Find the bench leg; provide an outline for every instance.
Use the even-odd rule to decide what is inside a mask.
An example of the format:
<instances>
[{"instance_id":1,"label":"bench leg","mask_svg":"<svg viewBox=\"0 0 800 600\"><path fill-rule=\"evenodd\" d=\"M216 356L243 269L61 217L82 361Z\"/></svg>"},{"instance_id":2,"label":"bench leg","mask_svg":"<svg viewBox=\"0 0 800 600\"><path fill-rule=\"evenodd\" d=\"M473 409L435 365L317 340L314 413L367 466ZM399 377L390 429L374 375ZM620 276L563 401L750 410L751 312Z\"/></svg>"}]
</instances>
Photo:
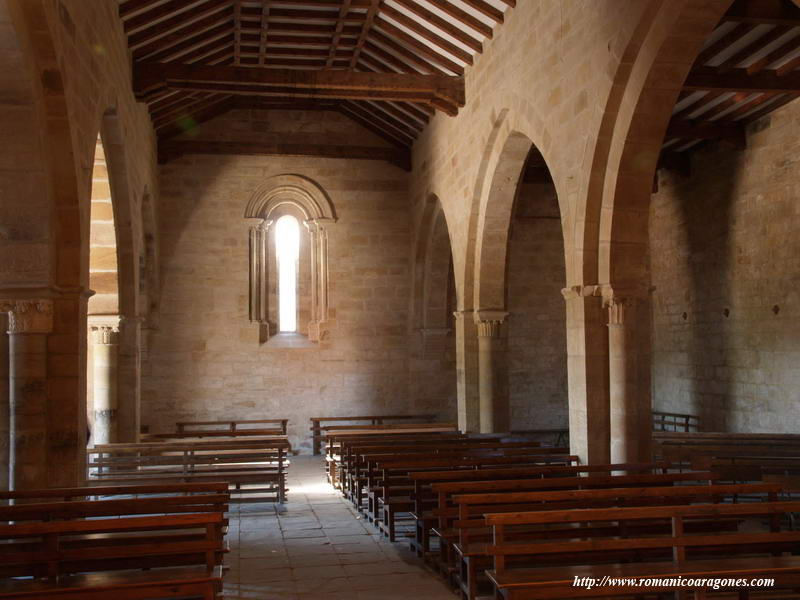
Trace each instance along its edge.
<instances>
[{"instance_id":1,"label":"bench leg","mask_svg":"<svg viewBox=\"0 0 800 600\"><path fill-rule=\"evenodd\" d=\"M384 507L383 514L384 512L384 525L386 529L386 533L390 542L395 542L395 517L394 512L391 508L391 506L387 506L389 507Z\"/></svg>"}]
</instances>

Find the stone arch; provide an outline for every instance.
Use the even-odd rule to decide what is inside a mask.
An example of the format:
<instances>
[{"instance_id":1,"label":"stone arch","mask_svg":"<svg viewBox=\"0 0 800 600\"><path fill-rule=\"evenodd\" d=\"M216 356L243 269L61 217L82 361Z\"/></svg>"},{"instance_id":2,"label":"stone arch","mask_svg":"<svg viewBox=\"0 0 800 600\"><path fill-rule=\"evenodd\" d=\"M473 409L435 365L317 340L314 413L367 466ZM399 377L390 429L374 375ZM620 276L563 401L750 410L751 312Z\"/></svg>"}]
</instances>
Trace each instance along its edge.
<instances>
[{"instance_id":1,"label":"stone arch","mask_svg":"<svg viewBox=\"0 0 800 600\"><path fill-rule=\"evenodd\" d=\"M662 0L654 3L645 11L618 71L604 124L609 139L600 147L586 204L584 240L586 247L596 247L596 256L588 251L583 259L597 258L596 270L584 264L583 274L597 273L597 284L583 289L579 286L571 288L580 295L602 296L604 305L608 310L608 336L607 353L610 461L627 462L650 458L651 405L650 285L648 258L648 216L652 184L664 136L683 82L703 44L730 5L732 0L706 0L702 2Z\"/></svg>"},{"instance_id":2,"label":"stone arch","mask_svg":"<svg viewBox=\"0 0 800 600\"><path fill-rule=\"evenodd\" d=\"M0 256L4 268L0 272L0 304L11 316L9 328L15 333L24 333L25 344L12 343L10 352L23 351L26 344L40 337L53 339L56 343L39 343L40 363L46 366L35 373L11 372L12 377L21 378L15 389L44 390L33 397L16 398L12 391L8 421L10 432L10 485L15 489L76 485L83 479L85 435L85 333L80 327L86 308L85 286L87 278L82 259L88 245L82 217L87 207L81 205L71 126L56 41L50 29L49 10L42 0L1 0L0 5L0 25L3 37L2 70L15 76L5 79L1 102L9 129L0 158L9 181L22 188L0 204L13 212L14 217L4 221L3 248L15 258L9 262ZM13 241L25 241L29 246L21 253Z\"/></svg>"},{"instance_id":3,"label":"stone arch","mask_svg":"<svg viewBox=\"0 0 800 600\"><path fill-rule=\"evenodd\" d=\"M330 199L321 186L311 179L300 175L286 174L270 177L252 194L245 211L244 218L252 218L269 219L274 211L279 207L285 204L293 204L299 209L306 221L317 220L324 220L333 222L337 220L335 209Z\"/></svg>"},{"instance_id":4,"label":"stone arch","mask_svg":"<svg viewBox=\"0 0 800 600\"><path fill-rule=\"evenodd\" d=\"M432 289L432 281L434 273L438 275L452 269L452 246L446 217L441 203L435 194L431 194L426 199L419 225L416 229L417 234L415 242L412 320L414 327L423 329L430 325L442 326L446 315L444 310L440 311L442 314L434 316L428 313L435 294L439 301L435 302L437 307L442 308L441 293L448 293L447 289Z\"/></svg>"}]
</instances>

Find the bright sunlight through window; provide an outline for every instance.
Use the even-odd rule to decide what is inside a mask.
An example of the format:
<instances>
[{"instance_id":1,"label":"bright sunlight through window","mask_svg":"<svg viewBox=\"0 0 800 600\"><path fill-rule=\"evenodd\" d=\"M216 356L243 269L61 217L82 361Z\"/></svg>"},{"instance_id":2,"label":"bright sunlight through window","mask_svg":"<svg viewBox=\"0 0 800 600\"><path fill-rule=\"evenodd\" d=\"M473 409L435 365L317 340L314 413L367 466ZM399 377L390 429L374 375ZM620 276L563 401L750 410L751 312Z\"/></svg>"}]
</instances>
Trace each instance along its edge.
<instances>
[{"instance_id":1,"label":"bright sunlight through window","mask_svg":"<svg viewBox=\"0 0 800 600\"><path fill-rule=\"evenodd\" d=\"M291 216L287 215L279 218L276 225L276 252L278 265L279 327L279 332L292 333L297 332L297 280L300 234L298 220Z\"/></svg>"}]
</instances>

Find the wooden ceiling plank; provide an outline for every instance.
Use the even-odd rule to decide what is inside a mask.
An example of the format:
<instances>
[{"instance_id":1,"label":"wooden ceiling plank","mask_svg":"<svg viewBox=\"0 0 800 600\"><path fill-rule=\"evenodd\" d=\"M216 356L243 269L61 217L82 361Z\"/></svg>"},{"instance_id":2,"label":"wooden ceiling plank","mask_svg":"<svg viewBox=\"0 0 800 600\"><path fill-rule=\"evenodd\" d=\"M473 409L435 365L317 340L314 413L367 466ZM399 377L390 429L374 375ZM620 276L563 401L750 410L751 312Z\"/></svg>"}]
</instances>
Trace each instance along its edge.
<instances>
[{"instance_id":1,"label":"wooden ceiling plank","mask_svg":"<svg viewBox=\"0 0 800 600\"><path fill-rule=\"evenodd\" d=\"M230 35L233 40L233 24L231 19L226 22L204 32L199 33L190 37L176 38L171 38L169 44L165 45L156 52L145 55L134 56L134 60L137 62L144 60L157 62L172 59L195 48L214 43L220 38Z\"/></svg>"},{"instance_id":2,"label":"wooden ceiling plank","mask_svg":"<svg viewBox=\"0 0 800 600\"><path fill-rule=\"evenodd\" d=\"M800 74L793 72L781 77L773 71L763 71L749 76L746 69L734 69L724 75L719 75L714 68L701 67L691 70L682 88L689 90L711 90L759 92L775 92L800 91Z\"/></svg>"},{"instance_id":3,"label":"wooden ceiling plank","mask_svg":"<svg viewBox=\"0 0 800 600\"><path fill-rule=\"evenodd\" d=\"M368 9L366 18L359 33L353 53L348 66L349 70L354 70L359 61L363 48L371 29L379 7L381 3L381 0L370 0L370 5Z\"/></svg>"},{"instance_id":4,"label":"wooden ceiling plank","mask_svg":"<svg viewBox=\"0 0 800 600\"><path fill-rule=\"evenodd\" d=\"M165 3L128 19L124 20L123 27L126 35L145 27L151 26L161 19L170 18L189 9L198 0L171 0Z\"/></svg>"},{"instance_id":5,"label":"wooden ceiling plank","mask_svg":"<svg viewBox=\"0 0 800 600\"><path fill-rule=\"evenodd\" d=\"M796 92L791 92L784 95L760 110L759 110L743 119L741 120L747 123L753 122L772 112L794 100L800 97L800 93Z\"/></svg>"},{"instance_id":6,"label":"wooden ceiling plank","mask_svg":"<svg viewBox=\"0 0 800 600\"><path fill-rule=\"evenodd\" d=\"M230 0L211 0L203 5L194 9L188 15L180 14L145 29L137 33L128 36L128 45L131 50L135 50L140 47L159 38L171 33L178 29L182 29L190 25L201 26L204 20L217 13L224 12L229 9Z\"/></svg>"},{"instance_id":7,"label":"wooden ceiling plank","mask_svg":"<svg viewBox=\"0 0 800 600\"><path fill-rule=\"evenodd\" d=\"M427 2L448 15L452 18L482 35L483 36L490 39L493 37L493 31L491 27L467 12L459 8L447 0L426 0Z\"/></svg>"},{"instance_id":8,"label":"wooden ceiling plank","mask_svg":"<svg viewBox=\"0 0 800 600\"><path fill-rule=\"evenodd\" d=\"M412 31L421 37L429 41L442 50L456 57L470 65L473 65L473 55L455 44L443 38L424 26L419 22L409 17L403 13L385 4L381 6L381 17L388 17L395 22ZM384 23L386 19L381 18Z\"/></svg>"},{"instance_id":9,"label":"wooden ceiling plank","mask_svg":"<svg viewBox=\"0 0 800 600\"><path fill-rule=\"evenodd\" d=\"M127 0L119 5L119 14L122 19L126 19L131 15L136 12L150 9L154 5L158 4L162 0Z\"/></svg>"},{"instance_id":10,"label":"wooden ceiling plank","mask_svg":"<svg viewBox=\"0 0 800 600\"><path fill-rule=\"evenodd\" d=\"M428 10L419 4L414 0L393 0L398 4L422 19L424 21L429 23L478 53L482 53L483 49L482 42L466 32L447 20Z\"/></svg>"},{"instance_id":11,"label":"wooden ceiling plank","mask_svg":"<svg viewBox=\"0 0 800 600\"><path fill-rule=\"evenodd\" d=\"M189 24L171 32L163 35L154 41L146 45L133 49L132 54L133 60L141 60L148 56L181 43L189 37L202 35L204 33L223 26L232 22L232 14L229 10L218 14L213 14L197 22Z\"/></svg>"},{"instance_id":12,"label":"wooden ceiling plank","mask_svg":"<svg viewBox=\"0 0 800 600\"><path fill-rule=\"evenodd\" d=\"M747 0L736 0L723 17L723 21L730 21L742 23L786 25L791 26L800 26L800 9L790 2L770 2Z\"/></svg>"},{"instance_id":13,"label":"wooden ceiling plank","mask_svg":"<svg viewBox=\"0 0 800 600\"><path fill-rule=\"evenodd\" d=\"M240 96L233 99L236 108L256 110L325 110L338 111L338 102L334 101L310 99L304 100L290 100Z\"/></svg>"},{"instance_id":14,"label":"wooden ceiling plank","mask_svg":"<svg viewBox=\"0 0 800 600\"><path fill-rule=\"evenodd\" d=\"M725 73L733 69L740 63L769 45L787 33L791 29L787 26L776 26L756 40L747 45L722 63L716 67L719 73Z\"/></svg>"},{"instance_id":15,"label":"wooden ceiling plank","mask_svg":"<svg viewBox=\"0 0 800 600\"><path fill-rule=\"evenodd\" d=\"M504 13L483 0L461 0L466 4L480 13L498 23L504 23Z\"/></svg>"},{"instance_id":16,"label":"wooden ceiling plank","mask_svg":"<svg viewBox=\"0 0 800 600\"><path fill-rule=\"evenodd\" d=\"M162 112L157 115L152 117L155 128L162 127L180 116L190 115L193 110L199 110L217 102L221 99L221 96L216 94L206 95L197 95L189 100L189 102Z\"/></svg>"},{"instance_id":17,"label":"wooden ceiling plank","mask_svg":"<svg viewBox=\"0 0 800 600\"><path fill-rule=\"evenodd\" d=\"M746 69L749 75L753 75L761 71L771 64L778 61L783 57L800 48L800 35L789 40L763 57L750 64Z\"/></svg>"},{"instance_id":18,"label":"wooden ceiling plank","mask_svg":"<svg viewBox=\"0 0 800 600\"><path fill-rule=\"evenodd\" d=\"M783 64L775 70L776 74L780 77L786 76L790 73L794 72L797 67L800 66L800 57L796 57L791 59Z\"/></svg>"},{"instance_id":19,"label":"wooden ceiling plank","mask_svg":"<svg viewBox=\"0 0 800 600\"><path fill-rule=\"evenodd\" d=\"M225 141L173 140L159 143L159 159L161 163L186 154L237 155L296 156L355 160L375 160L388 162L408 171L411 165L410 151L406 148L391 148L372 146L325 144L300 144L288 142L233 142Z\"/></svg>"},{"instance_id":20,"label":"wooden ceiling plank","mask_svg":"<svg viewBox=\"0 0 800 600\"><path fill-rule=\"evenodd\" d=\"M334 27L328 24L312 24L300 23L293 21L286 22L276 21L271 21L267 18L267 26L271 32L286 34L307 34L331 35L334 31ZM242 28L243 34L250 35L259 35L262 25L261 21L256 22L251 24L245 20ZM362 27L358 25L351 25L343 27L343 35L357 37Z\"/></svg>"},{"instance_id":21,"label":"wooden ceiling plank","mask_svg":"<svg viewBox=\"0 0 800 600\"><path fill-rule=\"evenodd\" d=\"M385 113L381 111L376 111L374 106L369 105L372 110L368 110L364 105L346 101L341 104L349 107L353 111L360 115L364 118L375 122L377 121L380 126L387 127L401 135L412 144L417 134L414 130Z\"/></svg>"},{"instance_id":22,"label":"wooden ceiling plank","mask_svg":"<svg viewBox=\"0 0 800 600\"><path fill-rule=\"evenodd\" d=\"M724 91L711 91L688 106L676 113L671 117L674 119L685 118L696 111L725 93ZM694 92L687 92L690 94Z\"/></svg>"},{"instance_id":23,"label":"wooden ceiling plank","mask_svg":"<svg viewBox=\"0 0 800 600\"><path fill-rule=\"evenodd\" d=\"M394 103L402 110L418 120L419 121L424 124L428 123L430 117L429 114L423 111L418 108L419 105L414 105L409 103L401 102Z\"/></svg>"},{"instance_id":24,"label":"wooden ceiling plank","mask_svg":"<svg viewBox=\"0 0 800 600\"><path fill-rule=\"evenodd\" d=\"M428 58L421 56L422 52L410 50L384 33L373 28L370 34L371 41L378 42L383 46L390 49L396 54L401 56L411 64L415 64L428 73L442 74L446 74L444 70L438 66L430 62ZM464 71L463 67L449 61L452 66L452 71L459 75L463 75ZM430 57L430 54L439 55L429 51L424 55Z\"/></svg>"},{"instance_id":25,"label":"wooden ceiling plank","mask_svg":"<svg viewBox=\"0 0 800 600\"><path fill-rule=\"evenodd\" d=\"M418 71L394 55L379 47L367 40L362 49L362 57L367 53L374 56L378 63L382 62L395 68L401 73L417 74ZM382 67L382 72L386 71L386 67Z\"/></svg>"},{"instance_id":26,"label":"wooden ceiling plank","mask_svg":"<svg viewBox=\"0 0 800 600\"><path fill-rule=\"evenodd\" d=\"M238 66L240 64L241 42L241 0L234 0L234 15L233 19L234 29L234 64Z\"/></svg>"},{"instance_id":27,"label":"wooden ceiling plank","mask_svg":"<svg viewBox=\"0 0 800 600\"><path fill-rule=\"evenodd\" d=\"M311 10L303 10L288 8L273 8L271 10L271 19L279 19L309 21L326 21L335 22L339 12ZM351 11L344 18L345 23L355 23L360 24L364 22L366 18L366 13L355 12Z\"/></svg>"},{"instance_id":28,"label":"wooden ceiling plank","mask_svg":"<svg viewBox=\"0 0 800 600\"><path fill-rule=\"evenodd\" d=\"M330 54L330 48L326 48L330 45L331 38L319 36L275 34L269 36L269 43L274 45L305 46L320 46L325 47L326 53ZM260 49L260 37L256 36L252 36L248 35L242 39L243 48L246 47L255 49L257 53ZM344 38L340 40L340 46L339 50L351 48L355 46L355 40L348 38ZM342 54L337 52L337 56ZM265 45L265 52L267 47Z\"/></svg>"},{"instance_id":29,"label":"wooden ceiling plank","mask_svg":"<svg viewBox=\"0 0 800 600\"><path fill-rule=\"evenodd\" d=\"M339 108L340 112L366 129L385 140L396 147L407 148L413 144L413 140L410 140L396 133L385 129L378 126L369 119L353 111L351 106L343 104Z\"/></svg>"},{"instance_id":30,"label":"wooden ceiling plank","mask_svg":"<svg viewBox=\"0 0 800 600\"><path fill-rule=\"evenodd\" d=\"M747 23L739 23L730 31L724 35L718 40L710 45L699 53L694 64L698 66L702 66L714 57L754 29L758 25Z\"/></svg>"},{"instance_id":31,"label":"wooden ceiling plank","mask_svg":"<svg viewBox=\"0 0 800 600\"><path fill-rule=\"evenodd\" d=\"M387 21L378 17L375 21L376 26L385 34L399 40L430 60L443 66L452 72L460 75L464 75L464 68L460 65L396 27Z\"/></svg>"},{"instance_id":32,"label":"wooden ceiling plank","mask_svg":"<svg viewBox=\"0 0 800 600\"><path fill-rule=\"evenodd\" d=\"M329 53L326 62L325 68L331 68L337 50L339 46L339 42L342 34L342 29L344 25L344 18L349 12L351 4L351 0L342 0L333 35L330 42Z\"/></svg>"},{"instance_id":33,"label":"wooden ceiling plank","mask_svg":"<svg viewBox=\"0 0 800 600\"><path fill-rule=\"evenodd\" d=\"M709 121L719 114L744 101L750 94L743 92L739 92L717 104L699 116L697 120Z\"/></svg>"},{"instance_id":34,"label":"wooden ceiling plank","mask_svg":"<svg viewBox=\"0 0 800 600\"><path fill-rule=\"evenodd\" d=\"M262 0L259 37L258 65L263 67L266 63L266 51L268 44L268 37L270 32L269 27L269 17L271 9L271 0Z\"/></svg>"},{"instance_id":35,"label":"wooden ceiling plank","mask_svg":"<svg viewBox=\"0 0 800 600\"><path fill-rule=\"evenodd\" d=\"M773 93L769 93L767 94L763 94L753 99L737 109L725 115L722 120L729 121L733 121L738 120L741 116L746 114L762 104L774 98L777 94Z\"/></svg>"},{"instance_id":36,"label":"wooden ceiling plank","mask_svg":"<svg viewBox=\"0 0 800 600\"><path fill-rule=\"evenodd\" d=\"M228 64L233 65L234 56L233 48L230 41L215 48L204 49L202 53L198 50L190 55L186 64L195 64L199 63L209 65L223 65Z\"/></svg>"},{"instance_id":37,"label":"wooden ceiling plank","mask_svg":"<svg viewBox=\"0 0 800 600\"><path fill-rule=\"evenodd\" d=\"M192 95L179 91L175 91L157 101L148 103L148 108L151 114L152 114L183 102Z\"/></svg>"},{"instance_id":38,"label":"wooden ceiling plank","mask_svg":"<svg viewBox=\"0 0 800 600\"><path fill-rule=\"evenodd\" d=\"M386 114L386 116L391 118L399 124L401 124L409 130L409 132L413 132L415 138L422 130L424 126L388 102L368 102L367 105L375 110Z\"/></svg>"}]
</instances>

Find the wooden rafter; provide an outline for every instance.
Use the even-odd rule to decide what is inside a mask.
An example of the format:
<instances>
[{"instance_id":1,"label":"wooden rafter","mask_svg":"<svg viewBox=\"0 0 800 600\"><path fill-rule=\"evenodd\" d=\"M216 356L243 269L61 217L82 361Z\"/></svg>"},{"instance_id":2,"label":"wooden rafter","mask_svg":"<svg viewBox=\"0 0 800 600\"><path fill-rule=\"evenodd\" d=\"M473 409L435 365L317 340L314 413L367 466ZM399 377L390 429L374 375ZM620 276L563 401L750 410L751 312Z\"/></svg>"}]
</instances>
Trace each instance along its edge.
<instances>
[{"instance_id":1,"label":"wooden rafter","mask_svg":"<svg viewBox=\"0 0 800 600\"><path fill-rule=\"evenodd\" d=\"M800 73L791 72L783 76L771 71L762 71L753 75L749 75L746 69L736 68L722 75L717 73L716 69L707 67L700 67L692 70L684 83L684 89L691 90L713 90L734 91L767 92L800 91Z\"/></svg>"},{"instance_id":2,"label":"wooden rafter","mask_svg":"<svg viewBox=\"0 0 800 600\"><path fill-rule=\"evenodd\" d=\"M363 23L357 39L349 65L349 69L353 70L358 63L362 50L374 21L381 0L371 0L364 23Z\"/></svg>"},{"instance_id":3,"label":"wooden rafter","mask_svg":"<svg viewBox=\"0 0 800 600\"><path fill-rule=\"evenodd\" d=\"M261 8L260 29L259 34L258 65L263 67L266 63L266 51L268 43L268 37L270 30L269 18L271 7L271 0L261 0L262 4Z\"/></svg>"},{"instance_id":4,"label":"wooden rafter","mask_svg":"<svg viewBox=\"0 0 800 600\"><path fill-rule=\"evenodd\" d=\"M234 16L233 20L234 28L234 64L238 66L240 64L241 54L241 0L234 0Z\"/></svg>"},{"instance_id":5,"label":"wooden rafter","mask_svg":"<svg viewBox=\"0 0 800 600\"><path fill-rule=\"evenodd\" d=\"M127 2L121 8L124 29L127 34L152 25L162 19L176 15L188 10L194 2L194 0L169 0L168 2L152 8L151 7L158 2L147 2L148 10L127 18L122 12L125 7L133 2ZM143 7L146 3L140 3Z\"/></svg>"},{"instance_id":6,"label":"wooden rafter","mask_svg":"<svg viewBox=\"0 0 800 600\"><path fill-rule=\"evenodd\" d=\"M162 141L159 145L159 161L164 162L188 154L253 155L304 156L347 159L387 161L405 170L410 170L410 154L407 148L389 148L374 146L323 144L306 144L275 142L239 142L178 140Z\"/></svg>"},{"instance_id":7,"label":"wooden rafter","mask_svg":"<svg viewBox=\"0 0 800 600\"><path fill-rule=\"evenodd\" d=\"M222 12L215 12L197 21L160 36L146 45L138 45L133 52L134 60L139 60L174 47L186 41L189 37L198 38L206 34L212 35L216 30L225 31L225 25L229 26L232 21L232 15L229 9Z\"/></svg>"},{"instance_id":8,"label":"wooden rafter","mask_svg":"<svg viewBox=\"0 0 800 600\"><path fill-rule=\"evenodd\" d=\"M378 17L375 21L376 27L384 33L402 42L407 46L411 48L416 55L423 56L431 63L437 63L452 72L461 75L465 74L462 66L426 45L387 21ZM382 39L379 35L378 40Z\"/></svg>"},{"instance_id":9,"label":"wooden rafter","mask_svg":"<svg viewBox=\"0 0 800 600\"><path fill-rule=\"evenodd\" d=\"M756 40L748 44L730 57L717 66L717 72L722 73L729 72L742 62L754 54L760 51L787 33L791 29L787 26L775 26L774 28Z\"/></svg>"},{"instance_id":10,"label":"wooden rafter","mask_svg":"<svg viewBox=\"0 0 800 600\"><path fill-rule=\"evenodd\" d=\"M800 9L790 2L773 1L735 0L722 20L744 23L800 26Z\"/></svg>"},{"instance_id":11,"label":"wooden rafter","mask_svg":"<svg viewBox=\"0 0 800 600\"><path fill-rule=\"evenodd\" d=\"M459 107L464 105L464 80L460 77L437 75L327 71L299 71L242 67L226 67L156 63L141 63L134 66L134 91L138 99L146 99L151 93L167 89L179 89L236 94L271 95L283 93L293 97L325 97L332 98L404 100L427 103L448 113L456 113Z\"/></svg>"},{"instance_id":12,"label":"wooden rafter","mask_svg":"<svg viewBox=\"0 0 800 600\"><path fill-rule=\"evenodd\" d=\"M454 20L459 22L489 39L493 38L493 31L491 27L479 19L467 12L459 8L447 0L427 0L427 2L441 11L447 14Z\"/></svg>"},{"instance_id":13,"label":"wooden rafter","mask_svg":"<svg viewBox=\"0 0 800 600\"><path fill-rule=\"evenodd\" d=\"M435 33L417 21L407 16L403 13L385 4L381 6L381 12L382 16L380 22L384 23L388 22L383 16L387 17L421 37L428 40L441 50L454 56L468 64L473 65L473 55Z\"/></svg>"},{"instance_id":14,"label":"wooden rafter","mask_svg":"<svg viewBox=\"0 0 800 600\"><path fill-rule=\"evenodd\" d=\"M203 23L217 13L230 11L230 0L211 0L197 7L188 14L181 13L128 36L129 49L133 50L180 30L190 27L203 27Z\"/></svg>"},{"instance_id":15,"label":"wooden rafter","mask_svg":"<svg viewBox=\"0 0 800 600\"><path fill-rule=\"evenodd\" d=\"M497 23L504 23L504 13L483 0L461 0L466 4L485 16Z\"/></svg>"},{"instance_id":16,"label":"wooden rafter","mask_svg":"<svg viewBox=\"0 0 800 600\"><path fill-rule=\"evenodd\" d=\"M483 52L482 43L470 34L465 32L453 23L428 10L414 0L394 0L399 4L423 20L438 28L468 47L479 53Z\"/></svg>"},{"instance_id":17,"label":"wooden rafter","mask_svg":"<svg viewBox=\"0 0 800 600\"><path fill-rule=\"evenodd\" d=\"M342 34L342 28L344 27L345 19L350 10L351 0L342 0L341 6L339 10L339 14L336 22L335 29L330 44L329 54L326 60L325 68L329 69L333 66L333 62L336 55Z\"/></svg>"},{"instance_id":18,"label":"wooden rafter","mask_svg":"<svg viewBox=\"0 0 800 600\"><path fill-rule=\"evenodd\" d=\"M800 34L782 44L764 56L756 60L747 67L748 74L752 75L757 73L764 69L768 66L800 48Z\"/></svg>"}]
</instances>

